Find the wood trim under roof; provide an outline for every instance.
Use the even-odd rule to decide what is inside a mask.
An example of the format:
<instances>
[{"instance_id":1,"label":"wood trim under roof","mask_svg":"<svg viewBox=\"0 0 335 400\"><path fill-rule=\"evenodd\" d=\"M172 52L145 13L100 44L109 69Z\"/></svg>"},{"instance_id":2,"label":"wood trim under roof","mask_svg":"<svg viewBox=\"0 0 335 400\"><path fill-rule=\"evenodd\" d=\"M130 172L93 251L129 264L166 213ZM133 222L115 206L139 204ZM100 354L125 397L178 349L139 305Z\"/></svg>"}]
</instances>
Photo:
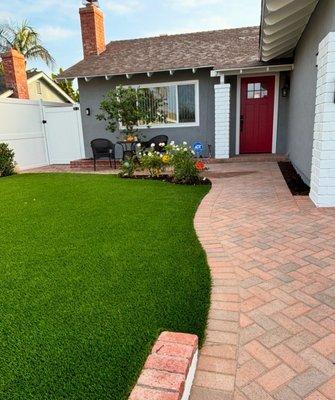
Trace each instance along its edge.
<instances>
[{"instance_id":1,"label":"wood trim under roof","mask_svg":"<svg viewBox=\"0 0 335 400\"><path fill-rule=\"evenodd\" d=\"M278 57L291 56L319 0L262 0L262 12L261 25L260 46L261 60L267 62Z\"/></svg>"},{"instance_id":2,"label":"wood trim under roof","mask_svg":"<svg viewBox=\"0 0 335 400\"><path fill-rule=\"evenodd\" d=\"M282 64L264 65L252 67L247 67L227 69L219 69L211 71L211 77L222 77L232 75L238 75L261 74L265 74L279 72L290 71L294 69L294 64L290 63L286 64Z\"/></svg>"}]
</instances>

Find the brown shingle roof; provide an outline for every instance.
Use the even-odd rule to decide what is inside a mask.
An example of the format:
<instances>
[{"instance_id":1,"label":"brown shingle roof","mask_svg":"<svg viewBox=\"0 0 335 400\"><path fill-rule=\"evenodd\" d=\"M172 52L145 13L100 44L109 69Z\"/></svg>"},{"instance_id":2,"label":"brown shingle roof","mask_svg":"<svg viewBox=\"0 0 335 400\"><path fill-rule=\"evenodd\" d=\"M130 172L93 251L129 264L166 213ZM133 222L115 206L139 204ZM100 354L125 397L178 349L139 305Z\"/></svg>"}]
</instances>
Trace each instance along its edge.
<instances>
[{"instance_id":1,"label":"brown shingle roof","mask_svg":"<svg viewBox=\"0 0 335 400\"><path fill-rule=\"evenodd\" d=\"M184 69L196 67L213 67L217 69L243 67L259 65L259 27L246 27L240 28L211 31L174 35L166 35L155 37L127 40L113 41L108 44L106 50L98 56L93 56L76 64L65 71L60 77L68 78L90 76L115 75L141 73L178 69Z\"/></svg>"}]
</instances>

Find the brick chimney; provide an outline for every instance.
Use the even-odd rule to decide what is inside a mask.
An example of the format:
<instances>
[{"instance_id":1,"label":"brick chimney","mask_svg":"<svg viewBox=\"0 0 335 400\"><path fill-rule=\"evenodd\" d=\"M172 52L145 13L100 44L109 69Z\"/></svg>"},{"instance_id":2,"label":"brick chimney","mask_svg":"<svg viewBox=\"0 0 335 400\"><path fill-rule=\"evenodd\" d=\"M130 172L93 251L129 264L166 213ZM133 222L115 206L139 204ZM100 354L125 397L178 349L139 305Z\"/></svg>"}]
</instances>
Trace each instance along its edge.
<instances>
[{"instance_id":1,"label":"brick chimney","mask_svg":"<svg viewBox=\"0 0 335 400\"><path fill-rule=\"evenodd\" d=\"M13 97L21 99L29 99L28 85L27 81L26 66L26 62L24 56L14 49L10 49L9 51L1 56L3 64L4 70L4 76L6 88L13 90Z\"/></svg>"},{"instance_id":2,"label":"brick chimney","mask_svg":"<svg viewBox=\"0 0 335 400\"><path fill-rule=\"evenodd\" d=\"M82 36L84 59L85 59L93 55L97 55L105 51L106 47L105 40L104 19L104 15L100 8L96 5L92 3L88 3L87 5L79 10L80 16Z\"/></svg>"}]
</instances>

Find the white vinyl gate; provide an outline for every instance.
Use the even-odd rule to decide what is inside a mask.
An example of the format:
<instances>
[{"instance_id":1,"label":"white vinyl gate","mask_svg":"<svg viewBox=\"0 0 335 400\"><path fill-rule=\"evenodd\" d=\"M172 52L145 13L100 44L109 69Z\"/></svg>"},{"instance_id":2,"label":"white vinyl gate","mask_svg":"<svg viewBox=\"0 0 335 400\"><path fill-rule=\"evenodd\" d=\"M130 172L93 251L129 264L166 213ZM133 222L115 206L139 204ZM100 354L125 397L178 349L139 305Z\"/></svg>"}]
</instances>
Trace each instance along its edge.
<instances>
[{"instance_id":1,"label":"white vinyl gate","mask_svg":"<svg viewBox=\"0 0 335 400\"><path fill-rule=\"evenodd\" d=\"M28 100L8 99L0 99L0 142L8 143L9 147L14 150L15 155L15 159L20 169L25 169L43 166L50 164L67 164L73 160L85 157L84 150L81 119L79 105Z\"/></svg>"},{"instance_id":2,"label":"white vinyl gate","mask_svg":"<svg viewBox=\"0 0 335 400\"><path fill-rule=\"evenodd\" d=\"M84 157L84 151L82 131L80 111L78 106L70 107L52 107L44 106L44 125L46 137L46 141L50 164L67 164L73 160L79 159Z\"/></svg>"}]
</instances>

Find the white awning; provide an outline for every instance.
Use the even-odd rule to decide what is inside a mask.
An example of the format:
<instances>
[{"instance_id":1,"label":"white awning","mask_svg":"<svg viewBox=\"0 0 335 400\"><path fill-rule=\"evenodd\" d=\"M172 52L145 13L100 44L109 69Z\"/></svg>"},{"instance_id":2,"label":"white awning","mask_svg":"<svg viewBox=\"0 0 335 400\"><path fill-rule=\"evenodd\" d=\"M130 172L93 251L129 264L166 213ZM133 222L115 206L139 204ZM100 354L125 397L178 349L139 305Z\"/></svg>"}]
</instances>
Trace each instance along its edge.
<instances>
[{"instance_id":1,"label":"white awning","mask_svg":"<svg viewBox=\"0 0 335 400\"><path fill-rule=\"evenodd\" d=\"M266 62L278 57L291 56L308 22L310 17L314 10L319 0L263 0L262 5L261 35L260 42L261 60Z\"/></svg>"},{"instance_id":2,"label":"white awning","mask_svg":"<svg viewBox=\"0 0 335 400\"><path fill-rule=\"evenodd\" d=\"M210 71L211 77L216 77L234 75L242 75L257 74L261 74L275 72L290 71L294 69L294 64L283 64L281 65L265 65L250 67L233 68L227 69L219 69Z\"/></svg>"}]
</instances>

